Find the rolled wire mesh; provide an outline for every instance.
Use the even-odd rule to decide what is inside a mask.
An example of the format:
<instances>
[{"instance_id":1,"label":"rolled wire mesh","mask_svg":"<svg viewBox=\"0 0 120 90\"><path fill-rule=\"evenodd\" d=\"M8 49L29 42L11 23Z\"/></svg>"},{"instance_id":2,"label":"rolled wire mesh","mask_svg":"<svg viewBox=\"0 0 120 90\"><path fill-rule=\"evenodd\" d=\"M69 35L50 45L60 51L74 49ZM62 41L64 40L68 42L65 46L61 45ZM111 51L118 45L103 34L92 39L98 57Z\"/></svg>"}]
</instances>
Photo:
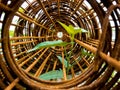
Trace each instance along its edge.
<instances>
[{"instance_id":1,"label":"rolled wire mesh","mask_svg":"<svg viewBox=\"0 0 120 90\"><path fill-rule=\"evenodd\" d=\"M120 55L120 22L119 24L120 18L120 0L106 0L108 1L102 0L16 0L0 0L0 31L1 35L0 58L0 89L10 90L13 89L21 90L26 89L34 89L32 90L46 89L50 90L51 89L59 89L92 90L119 90L120 84L120 61L119 63ZM75 40L70 59L70 64L75 63L68 72L68 75L66 75L66 69L62 61L62 64L57 57L60 56L63 58L65 57L64 48L57 46L59 47L44 48L28 53L28 50L32 49L39 43L47 41L62 40L66 42L70 42L70 38L67 32L59 25L58 21L65 23L67 25L71 25L85 29L88 33L82 33L75 35ZM38 77L45 73L54 70L59 70L60 68L63 72L63 78L59 79L43 80ZM69 56L71 48L71 45L66 45L66 52ZM62 39L57 35L61 33L63 34ZM89 54L82 55L83 50Z\"/></svg>"}]
</instances>

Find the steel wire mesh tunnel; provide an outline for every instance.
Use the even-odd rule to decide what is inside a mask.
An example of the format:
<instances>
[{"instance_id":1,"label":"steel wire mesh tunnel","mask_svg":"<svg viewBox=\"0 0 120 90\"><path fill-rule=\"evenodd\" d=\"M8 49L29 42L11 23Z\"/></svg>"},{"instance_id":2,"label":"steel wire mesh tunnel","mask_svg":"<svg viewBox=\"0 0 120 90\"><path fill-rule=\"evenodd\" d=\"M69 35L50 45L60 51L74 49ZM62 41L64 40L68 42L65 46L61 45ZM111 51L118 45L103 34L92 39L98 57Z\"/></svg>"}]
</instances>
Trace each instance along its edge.
<instances>
[{"instance_id":1,"label":"steel wire mesh tunnel","mask_svg":"<svg viewBox=\"0 0 120 90\"><path fill-rule=\"evenodd\" d=\"M55 90L65 90L69 89L78 90L120 90L120 0L0 0L0 90ZM74 36L61 25L60 22L67 26L65 28L75 29L73 33L78 29L85 31L74 34ZM41 43L42 45L40 49Z\"/></svg>"}]
</instances>

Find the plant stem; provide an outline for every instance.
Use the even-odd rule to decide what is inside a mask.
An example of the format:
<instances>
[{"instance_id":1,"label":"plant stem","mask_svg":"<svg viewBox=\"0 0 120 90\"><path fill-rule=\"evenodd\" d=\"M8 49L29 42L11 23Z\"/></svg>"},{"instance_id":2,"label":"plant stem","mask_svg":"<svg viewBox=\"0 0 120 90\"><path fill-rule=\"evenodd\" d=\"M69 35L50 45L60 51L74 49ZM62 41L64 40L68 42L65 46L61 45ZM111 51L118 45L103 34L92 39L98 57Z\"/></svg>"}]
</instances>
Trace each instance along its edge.
<instances>
[{"instance_id":1,"label":"plant stem","mask_svg":"<svg viewBox=\"0 0 120 90\"><path fill-rule=\"evenodd\" d=\"M74 37L72 40L71 38L72 45L70 49L70 52L68 57L67 58L68 63L67 64L67 75L68 75L70 67L69 64L70 66L70 58L72 54L72 51L74 43L73 44Z\"/></svg>"}]
</instances>

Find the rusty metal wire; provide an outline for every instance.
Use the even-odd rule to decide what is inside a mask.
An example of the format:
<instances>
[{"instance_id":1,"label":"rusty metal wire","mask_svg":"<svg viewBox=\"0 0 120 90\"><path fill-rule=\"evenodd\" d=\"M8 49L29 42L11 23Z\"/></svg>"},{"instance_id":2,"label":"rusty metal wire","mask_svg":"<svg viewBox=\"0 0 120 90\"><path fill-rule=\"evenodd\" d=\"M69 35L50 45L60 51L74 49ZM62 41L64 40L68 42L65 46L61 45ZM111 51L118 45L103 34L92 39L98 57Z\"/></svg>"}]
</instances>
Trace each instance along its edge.
<instances>
[{"instance_id":1,"label":"rusty metal wire","mask_svg":"<svg viewBox=\"0 0 120 90\"><path fill-rule=\"evenodd\" d=\"M55 89L59 90L63 89L84 90L119 90L120 84L120 24L120 4L119 0L60 0L1 0L0 3L0 90L13 90L11 89L19 90L30 89L37 90L46 89L51 90ZM76 63L70 70L68 73L71 76L69 80L65 72L65 68L58 59L56 55L66 56L63 52L63 47L49 48L42 49L33 52L27 53L27 51L31 49L40 42L58 40L59 38L56 33L62 32L63 34L62 40L67 42L71 40L70 39L67 33L56 21L60 21L68 25L70 24L74 26L84 28L89 32L86 34L77 34L75 37L75 43L72 49L73 52L70 59L70 63ZM61 67L64 73L64 78L59 81L57 80L43 80L39 79L39 76L44 73L53 70L57 70ZM81 55L83 49L90 54L93 56L87 55ZM69 54L70 48L71 47L67 45L66 50ZM76 60L81 57L81 60Z\"/></svg>"}]
</instances>

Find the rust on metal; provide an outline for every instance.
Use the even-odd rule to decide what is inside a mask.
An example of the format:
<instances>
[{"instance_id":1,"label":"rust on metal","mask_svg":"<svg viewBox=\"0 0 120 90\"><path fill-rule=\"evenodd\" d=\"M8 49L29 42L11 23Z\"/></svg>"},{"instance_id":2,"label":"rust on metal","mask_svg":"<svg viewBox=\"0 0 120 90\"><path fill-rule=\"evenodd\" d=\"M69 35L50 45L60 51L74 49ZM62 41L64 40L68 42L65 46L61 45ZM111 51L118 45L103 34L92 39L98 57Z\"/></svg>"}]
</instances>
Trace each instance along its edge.
<instances>
[{"instance_id":1,"label":"rust on metal","mask_svg":"<svg viewBox=\"0 0 120 90\"><path fill-rule=\"evenodd\" d=\"M0 0L0 90L52 90L67 90L71 89L76 90L119 90L120 84L120 22L119 24L120 18L120 0ZM61 40L65 42L70 42L71 38L61 25L57 22L60 21L68 25L72 25L75 27L79 27L87 31L86 33L80 33L76 34L73 45L69 44L64 47L60 46L41 48L31 52L27 52L42 42L49 41ZM52 71L57 71L62 71L61 74L57 76L62 76L62 78L53 79L47 80L43 80L39 77L43 74ZM56 74L52 77L55 78ZM58 35L62 34L62 36Z\"/></svg>"}]
</instances>

